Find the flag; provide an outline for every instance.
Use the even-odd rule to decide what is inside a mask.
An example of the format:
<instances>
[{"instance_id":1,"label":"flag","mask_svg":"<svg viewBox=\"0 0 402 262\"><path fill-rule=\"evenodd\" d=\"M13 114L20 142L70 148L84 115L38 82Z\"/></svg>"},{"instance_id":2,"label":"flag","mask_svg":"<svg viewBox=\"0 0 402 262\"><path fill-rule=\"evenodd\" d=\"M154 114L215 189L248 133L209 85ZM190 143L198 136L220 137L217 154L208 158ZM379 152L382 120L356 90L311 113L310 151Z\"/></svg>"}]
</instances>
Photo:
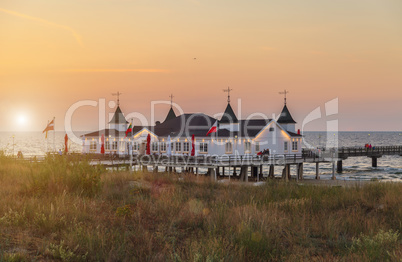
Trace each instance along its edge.
<instances>
[{"instance_id":1,"label":"flag","mask_svg":"<svg viewBox=\"0 0 402 262\"><path fill-rule=\"evenodd\" d=\"M192 138L192 145L191 156L194 156L195 154L195 137L193 133Z\"/></svg>"},{"instance_id":2,"label":"flag","mask_svg":"<svg viewBox=\"0 0 402 262\"><path fill-rule=\"evenodd\" d=\"M171 154L171 139L170 135L168 135L167 142L167 155L170 156Z\"/></svg>"},{"instance_id":3,"label":"flag","mask_svg":"<svg viewBox=\"0 0 402 262\"><path fill-rule=\"evenodd\" d=\"M101 154L105 154L105 146L104 148L105 139L104 134L102 134L101 139Z\"/></svg>"},{"instance_id":4,"label":"flag","mask_svg":"<svg viewBox=\"0 0 402 262\"><path fill-rule=\"evenodd\" d=\"M55 118L53 118L53 120L49 123L48 123L46 128L44 129L42 133L45 133L46 132L45 138L47 138L47 135L48 131L54 130L54 122Z\"/></svg>"},{"instance_id":5,"label":"flag","mask_svg":"<svg viewBox=\"0 0 402 262\"><path fill-rule=\"evenodd\" d=\"M207 133L206 136L207 136L211 133L217 132L218 130L218 124L216 120L214 124Z\"/></svg>"},{"instance_id":6,"label":"flag","mask_svg":"<svg viewBox=\"0 0 402 262\"><path fill-rule=\"evenodd\" d=\"M128 128L125 133L125 137L127 137L128 133L131 132L132 132L132 125L131 122Z\"/></svg>"},{"instance_id":7,"label":"flag","mask_svg":"<svg viewBox=\"0 0 402 262\"><path fill-rule=\"evenodd\" d=\"M65 136L65 151L67 154L68 150L68 138L69 140L67 133Z\"/></svg>"},{"instance_id":8,"label":"flag","mask_svg":"<svg viewBox=\"0 0 402 262\"><path fill-rule=\"evenodd\" d=\"M150 151L151 147L150 149L151 144L150 146L151 140L150 134L148 134L147 139L146 150L146 154L149 155L151 154L151 149Z\"/></svg>"}]
</instances>

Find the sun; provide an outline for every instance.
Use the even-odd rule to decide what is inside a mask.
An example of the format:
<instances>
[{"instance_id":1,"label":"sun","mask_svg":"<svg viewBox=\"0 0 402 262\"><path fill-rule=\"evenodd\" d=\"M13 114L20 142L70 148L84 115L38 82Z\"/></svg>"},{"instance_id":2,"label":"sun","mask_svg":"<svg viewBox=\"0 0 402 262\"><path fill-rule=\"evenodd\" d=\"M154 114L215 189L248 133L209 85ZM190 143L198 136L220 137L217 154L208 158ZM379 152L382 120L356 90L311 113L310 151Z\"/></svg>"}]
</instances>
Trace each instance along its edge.
<instances>
[{"instance_id":1,"label":"sun","mask_svg":"<svg viewBox=\"0 0 402 262\"><path fill-rule=\"evenodd\" d=\"M27 117L24 115L22 114L17 117L17 121L18 125L22 126L26 124L27 122Z\"/></svg>"}]
</instances>

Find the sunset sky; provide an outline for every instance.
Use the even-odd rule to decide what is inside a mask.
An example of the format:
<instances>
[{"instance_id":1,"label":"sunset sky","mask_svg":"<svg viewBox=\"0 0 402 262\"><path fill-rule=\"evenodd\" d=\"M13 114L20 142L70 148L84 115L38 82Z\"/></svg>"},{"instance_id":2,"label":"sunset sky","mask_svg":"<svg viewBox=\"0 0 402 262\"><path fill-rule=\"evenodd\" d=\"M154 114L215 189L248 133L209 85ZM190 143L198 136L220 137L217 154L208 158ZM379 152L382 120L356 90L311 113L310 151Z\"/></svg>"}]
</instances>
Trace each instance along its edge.
<instances>
[{"instance_id":1,"label":"sunset sky","mask_svg":"<svg viewBox=\"0 0 402 262\"><path fill-rule=\"evenodd\" d=\"M320 106L325 117L325 102L339 98L339 114L312 122L306 126L307 130L325 130L326 121L339 119L339 130L350 131L402 131L402 0L292 0L282 1L260 0L100 0L0 0L0 131L41 131L55 115L57 130L64 130L64 119L69 108L78 101L106 99L106 113L115 111L107 103L117 98L111 95L118 91L123 93L120 99L123 113L139 112L149 119L152 101L169 100L170 93L185 112L203 112L212 116L225 110L227 97L222 90L230 86L233 109L237 112L241 98L241 119L256 112L268 115L279 114L283 106L283 96L278 92L288 89L288 106L300 127L305 116ZM85 106L76 110L72 119L74 130L98 130L98 107ZM169 105L156 106L156 120L163 120L168 111Z\"/></svg>"}]
</instances>

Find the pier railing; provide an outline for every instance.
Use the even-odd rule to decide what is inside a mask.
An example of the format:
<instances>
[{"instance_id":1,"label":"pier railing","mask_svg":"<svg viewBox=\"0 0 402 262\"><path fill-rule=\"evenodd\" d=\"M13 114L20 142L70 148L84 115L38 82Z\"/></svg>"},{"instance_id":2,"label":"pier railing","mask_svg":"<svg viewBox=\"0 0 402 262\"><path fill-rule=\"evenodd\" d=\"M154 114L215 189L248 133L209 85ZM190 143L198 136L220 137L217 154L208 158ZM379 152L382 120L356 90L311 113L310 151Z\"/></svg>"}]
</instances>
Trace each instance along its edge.
<instances>
[{"instance_id":1,"label":"pier railing","mask_svg":"<svg viewBox=\"0 0 402 262\"><path fill-rule=\"evenodd\" d=\"M402 146L376 146L371 148L361 147L342 147L338 149L338 154L339 158L346 158L352 156L357 156L380 157L383 155L402 155Z\"/></svg>"},{"instance_id":2,"label":"pier railing","mask_svg":"<svg viewBox=\"0 0 402 262\"><path fill-rule=\"evenodd\" d=\"M212 156L185 156L175 155L169 156L156 154L146 155L134 155L131 163L135 165L162 166L188 166L197 167L238 166L251 165L255 166L262 165L275 165L296 164L305 162L309 163L320 162L331 162L346 159L349 157L359 157L363 156L377 158L386 155L402 155L402 146L380 146L371 148L359 147L322 148L320 149L303 149L301 154L275 154L258 156L256 155L234 155ZM112 155L90 154L84 155L80 154L67 155L68 158L80 159L84 158L89 160L93 164L114 165L129 164L130 158L128 155ZM44 160L44 156L39 157L25 158L19 160L40 162Z\"/></svg>"},{"instance_id":3,"label":"pier railing","mask_svg":"<svg viewBox=\"0 0 402 262\"><path fill-rule=\"evenodd\" d=\"M202 166L206 167L227 166L261 165L267 165L271 164L278 165L303 162L303 158L302 154L294 154L290 155L282 155L260 156L247 155L223 156L175 156L153 155L138 155L132 160L137 164L148 166L151 165L174 166Z\"/></svg>"}]
</instances>

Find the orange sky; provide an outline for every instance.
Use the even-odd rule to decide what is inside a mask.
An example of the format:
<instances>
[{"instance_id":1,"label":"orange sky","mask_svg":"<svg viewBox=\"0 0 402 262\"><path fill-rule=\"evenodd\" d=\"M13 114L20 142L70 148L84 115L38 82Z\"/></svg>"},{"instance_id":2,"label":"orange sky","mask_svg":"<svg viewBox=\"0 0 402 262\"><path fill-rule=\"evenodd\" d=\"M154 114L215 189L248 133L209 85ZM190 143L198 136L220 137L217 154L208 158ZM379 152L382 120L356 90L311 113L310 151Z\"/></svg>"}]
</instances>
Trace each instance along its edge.
<instances>
[{"instance_id":1,"label":"orange sky","mask_svg":"<svg viewBox=\"0 0 402 262\"><path fill-rule=\"evenodd\" d=\"M341 0L335 1L313 0L266 1L212 0L84 0L60 1L36 0L0 0L0 131L27 131L42 130L54 115L57 129L63 131L65 114L70 106L81 100L115 99L110 93L121 91L121 107L125 113L138 112L149 118L151 100L169 100L170 93L185 112L202 112L212 115L223 111L226 105L226 97L222 90L228 86L232 87L232 106L237 110L237 99L241 99L242 119L255 112L261 112L271 117L273 113L279 114L283 104L283 97L277 93L284 89L289 89L288 106L299 125L309 112L335 98L339 98L339 114L310 123L306 128L310 130L325 129L326 121L338 119L340 130L402 130L402 2L398 0ZM73 130L96 130L98 126L98 108L86 107L77 110L73 116ZM165 105L156 107L156 120L163 120L169 108ZM23 116L26 121L16 121Z\"/></svg>"}]
</instances>

